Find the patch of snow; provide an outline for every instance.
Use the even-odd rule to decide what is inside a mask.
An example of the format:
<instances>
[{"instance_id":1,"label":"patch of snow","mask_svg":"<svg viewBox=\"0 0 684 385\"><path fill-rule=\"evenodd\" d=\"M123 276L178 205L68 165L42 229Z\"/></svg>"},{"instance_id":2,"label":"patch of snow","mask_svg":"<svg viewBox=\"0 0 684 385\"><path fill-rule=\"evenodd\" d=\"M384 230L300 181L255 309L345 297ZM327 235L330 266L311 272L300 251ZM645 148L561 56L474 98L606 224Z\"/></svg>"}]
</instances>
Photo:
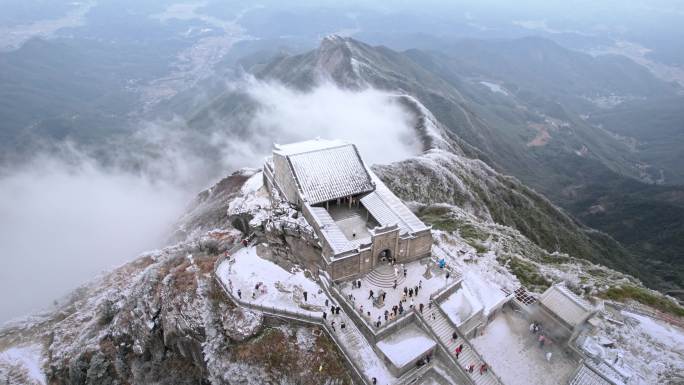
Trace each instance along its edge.
<instances>
[{"instance_id":1,"label":"patch of snow","mask_svg":"<svg viewBox=\"0 0 684 385\"><path fill-rule=\"evenodd\" d=\"M263 185L263 173L264 172L260 171L253 174L243 185L240 192L244 195L253 194L257 192Z\"/></svg>"},{"instance_id":2,"label":"patch of snow","mask_svg":"<svg viewBox=\"0 0 684 385\"><path fill-rule=\"evenodd\" d=\"M496 308L506 301L506 296L502 290L494 283L488 281L480 275L472 271L464 272L464 277L463 286L469 289L469 290L481 305L484 308L485 316L489 314L491 310Z\"/></svg>"},{"instance_id":3,"label":"patch of snow","mask_svg":"<svg viewBox=\"0 0 684 385\"><path fill-rule=\"evenodd\" d=\"M424 355L435 347L437 344L415 325L412 324L401 329L377 343L377 346L388 359L392 362L395 367L400 368L414 360Z\"/></svg>"},{"instance_id":4,"label":"patch of snow","mask_svg":"<svg viewBox=\"0 0 684 385\"><path fill-rule=\"evenodd\" d=\"M18 366L26 370L28 377L28 379L40 384L45 385L46 381L46 377L42 369L43 352L41 346L37 344L33 344L31 345L16 347L12 347L4 351L0 352L0 363L14 366Z\"/></svg>"},{"instance_id":5,"label":"patch of snow","mask_svg":"<svg viewBox=\"0 0 684 385\"><path fill-rule=\"evenodd\" d=\"M654 342L661 344L674 352L679 352L680 354L684 354L684 332L676 327L654 319L649 317L625 311L621 313L626 317L630 317L636 319L639 323L638 327L642 333L648 336L654 340Z\"/></svg>"},{"instance_id":6,"label":"patch of snow","mask_svg":"<svg viewBox=\"0 0 684 385\"><path fill-rule=\"evenodd\" d=\"M237 298L239 289L242 296L242 300L260 305L302 313L307 313L318 318L322 317L322 311L327 308L324 303L327 297L319 286L312 280L305 277L303 271L289 272L272 262L257 256L256 247L250 247L239 250L228 260L222 261L217 270L218 276ZM307 292L307 300L304 301L303 292ZM306 310L303 306L316 310ZM259 289L255 288L260 282Z\"/></svg>"},{"instance_id":7,"label":"patch of snow","mask_svg":"<svg viewBox=\"0 0 684 385\"><path fill-rule=\"evenodd\" d=\"M461 325L474 314L482 309L482 305L476 300L468 288L464 286L451 295L443 302L440 305L442 309L452 322L457 326Z\"/></svg>"}]
</instances>

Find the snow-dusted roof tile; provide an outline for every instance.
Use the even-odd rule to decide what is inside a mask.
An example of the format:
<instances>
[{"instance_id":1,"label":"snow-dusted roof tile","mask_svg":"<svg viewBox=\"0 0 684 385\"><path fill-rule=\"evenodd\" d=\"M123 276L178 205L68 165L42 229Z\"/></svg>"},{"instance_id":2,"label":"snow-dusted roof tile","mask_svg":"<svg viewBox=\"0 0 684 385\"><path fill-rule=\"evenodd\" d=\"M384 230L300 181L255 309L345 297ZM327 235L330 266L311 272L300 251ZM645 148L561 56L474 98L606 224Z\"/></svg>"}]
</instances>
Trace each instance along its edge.
<instances>
[{"instance_id":1,"label":"snow-dusted roof tile","mask_svg":"<svg viewBox=\"0 0 684 385\"><path fill-rule=\"evenodd\" d=\"M355 245L348 241L345 235L339 228L325 208L317 207L311 207L310 210L314 217L319 223L319 227L321 232L331 247L334 253L337 254L352 250Z\"/></svg>"},{"instance_id":2,"label":"snow-dusted roof tile","mask_svg":"<svg viewBox=\"0 0 684 385\"><path fill-rule=\"evenodd\" d=\"M577 296L562 285L554 285L545 291L540 298L540 302L564 321L573 327L585 321L592 311L592 307L588 303Z\"/></svg>"},{"instance_id":3,"label":"snow-dusted roof tile","mask_svg":"<svg viewBox=\"0 0 684 385\"><path fill-rule=\"evenodd\" d=\"M414 214L411 211L375 174L371 172L372 179L376 186L376 188L374 192L361 199L361 202L382 225L398 224L402 230L402 233L409 232L416 232L427 229L427 226Z\"/></svg>"},{"instance_id":4,"label":"snow-dusted roof tile","mask_svg":"<svg viewBox=\"0 0 684 385\"><path fill-rule=\"evenodd\" d=\"M307 145L300 148L315 148L315 150L287 155L303 198L311 205L347 196L365 193L373 190L374 186L368 173L354 145L342 142L340 146L323 148ZM330 141L330 145L341 142Z\"/></svg>"}]
</instances>

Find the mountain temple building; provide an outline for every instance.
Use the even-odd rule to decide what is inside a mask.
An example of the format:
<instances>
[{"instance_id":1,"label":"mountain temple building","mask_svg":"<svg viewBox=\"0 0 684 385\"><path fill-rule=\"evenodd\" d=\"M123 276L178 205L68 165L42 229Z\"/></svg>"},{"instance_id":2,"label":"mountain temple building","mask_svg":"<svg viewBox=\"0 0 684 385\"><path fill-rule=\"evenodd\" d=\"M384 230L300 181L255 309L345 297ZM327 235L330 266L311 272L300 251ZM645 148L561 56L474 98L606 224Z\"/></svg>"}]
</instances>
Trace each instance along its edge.
<instances>
[{"instance_id":1,"label":"mountain temple building","mask_svg":"<svg viewBox=\"0 0 684 385\"><path fill-rule=\"evenodd\" d=\"M275 145L272 156L267 158L264 167L264 182L271 195L275 191L301 212L318 237L322 251L322 266L335 281L352 279L368 273L378 265L394 260L398 263L410 262L430 255L432 240L431 227L427 226L404 205L364 163L355 145L344 141L316 139L284 145Z\"/></svg>"}]
</instances>

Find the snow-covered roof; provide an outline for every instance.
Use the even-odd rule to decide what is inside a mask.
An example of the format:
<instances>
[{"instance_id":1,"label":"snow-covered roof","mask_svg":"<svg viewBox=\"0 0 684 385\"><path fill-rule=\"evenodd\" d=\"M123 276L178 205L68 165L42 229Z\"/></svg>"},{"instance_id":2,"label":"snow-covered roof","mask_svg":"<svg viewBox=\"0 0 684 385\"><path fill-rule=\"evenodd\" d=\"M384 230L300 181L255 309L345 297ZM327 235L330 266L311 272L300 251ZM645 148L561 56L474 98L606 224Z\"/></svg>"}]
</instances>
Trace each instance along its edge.
<instances>
[{"instance_id":1,"label":"snow-covered roof","mask_svg":"<svg viewBox=\"0 0 684 385\"><path fill-rule=\"evenodd\" d=\"M310 210L314 217L319 222L318 227L323 234L335 254L337 254L354 249L353 243L349 242L346 237L325 208L317 207L311 207Z\"/></svg>"},{"instance_id":2,"label":"snow-covered roof","mask_svg":"<svg viewBox=\"0 0 684 385\"><path fill-rule=\"evenodd\" d=\"M375 188L364 164L355 146L343 141L318 139L285 145L277 146L273 153L287 157L291 166L297 185L304 200L311 205L343 197L369 192Z\"/></svg>"},{"instance_id":3,"label":"snow-covered roof","mask_svg":"<svg viewBox=\"0 0 684 385\"><path fill-rule=\"evenodd\" d=\"M409 232L413 233L427 229L427 226L416 216L408 208L398 197L391 192L383 182L379 180L375 174L371 172L371 176L376 186L376 190L361 199L363 205L379 223L384 226L398 224L403 234Z\"/></svg>"},{"instance_id":4,"label":"snow-covered roof","mask_svg":"<svg viewBox=\"0 0 684 385\"><path fill-rule=\"evenodd\" d=\"M592 306L584 300L580 298L569 290L564 285L560 284L552 286L543 293L540 299L541 303L561 319L573 327L584 322L593 310Z\"/></svg>"},{"instance_id":5,"label":"snow-covered roof","mask_svg":"<svg viewBox=\"0 0 684 385\"><path fill-rule=\"evenodd\" d=\"M595 372L583 364L576 373L575 377L567 384L571 385L612 385L611 383Z\"/></svg>"},{"instance_id":6,"label":"snow-covered roof","mask_svg":"<svg viewBox=\"0 0 684 385\"><path fill-rule=\"evenodd\" d=\"M424 355L435 347L436 343L428 335L415 325L409 325L400 329L396 332L378 342L377 347L392 363L395 367L400 368L414 360Z\"/></svg>"}]
</instances>

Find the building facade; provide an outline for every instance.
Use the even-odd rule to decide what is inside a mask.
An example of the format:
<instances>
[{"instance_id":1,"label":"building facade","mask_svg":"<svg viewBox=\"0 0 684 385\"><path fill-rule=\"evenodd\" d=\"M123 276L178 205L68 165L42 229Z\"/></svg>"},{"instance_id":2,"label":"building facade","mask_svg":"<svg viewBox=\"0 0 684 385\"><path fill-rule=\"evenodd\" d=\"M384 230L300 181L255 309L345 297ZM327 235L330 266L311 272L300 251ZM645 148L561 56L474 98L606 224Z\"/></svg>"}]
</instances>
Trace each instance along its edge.
<instances>
[{"instance_id":1,"label":"building facade","mask_svg":"<svg viewBox=\"0 0 684 385\"><path fill-rule=\"evenodd\" d=\"M322 249L321 265L335 281L352 279L366 274L379 264L394 261L398 263L410 262L430 255L432 240L431 227L427 226L404 205L364 163L355 145L342 141L317 139L284 145L275 145L272 156L267 158L264 167L264 183L273 196L274 191L298 209L315 231Z\"/></svg>"}]
</instances>

